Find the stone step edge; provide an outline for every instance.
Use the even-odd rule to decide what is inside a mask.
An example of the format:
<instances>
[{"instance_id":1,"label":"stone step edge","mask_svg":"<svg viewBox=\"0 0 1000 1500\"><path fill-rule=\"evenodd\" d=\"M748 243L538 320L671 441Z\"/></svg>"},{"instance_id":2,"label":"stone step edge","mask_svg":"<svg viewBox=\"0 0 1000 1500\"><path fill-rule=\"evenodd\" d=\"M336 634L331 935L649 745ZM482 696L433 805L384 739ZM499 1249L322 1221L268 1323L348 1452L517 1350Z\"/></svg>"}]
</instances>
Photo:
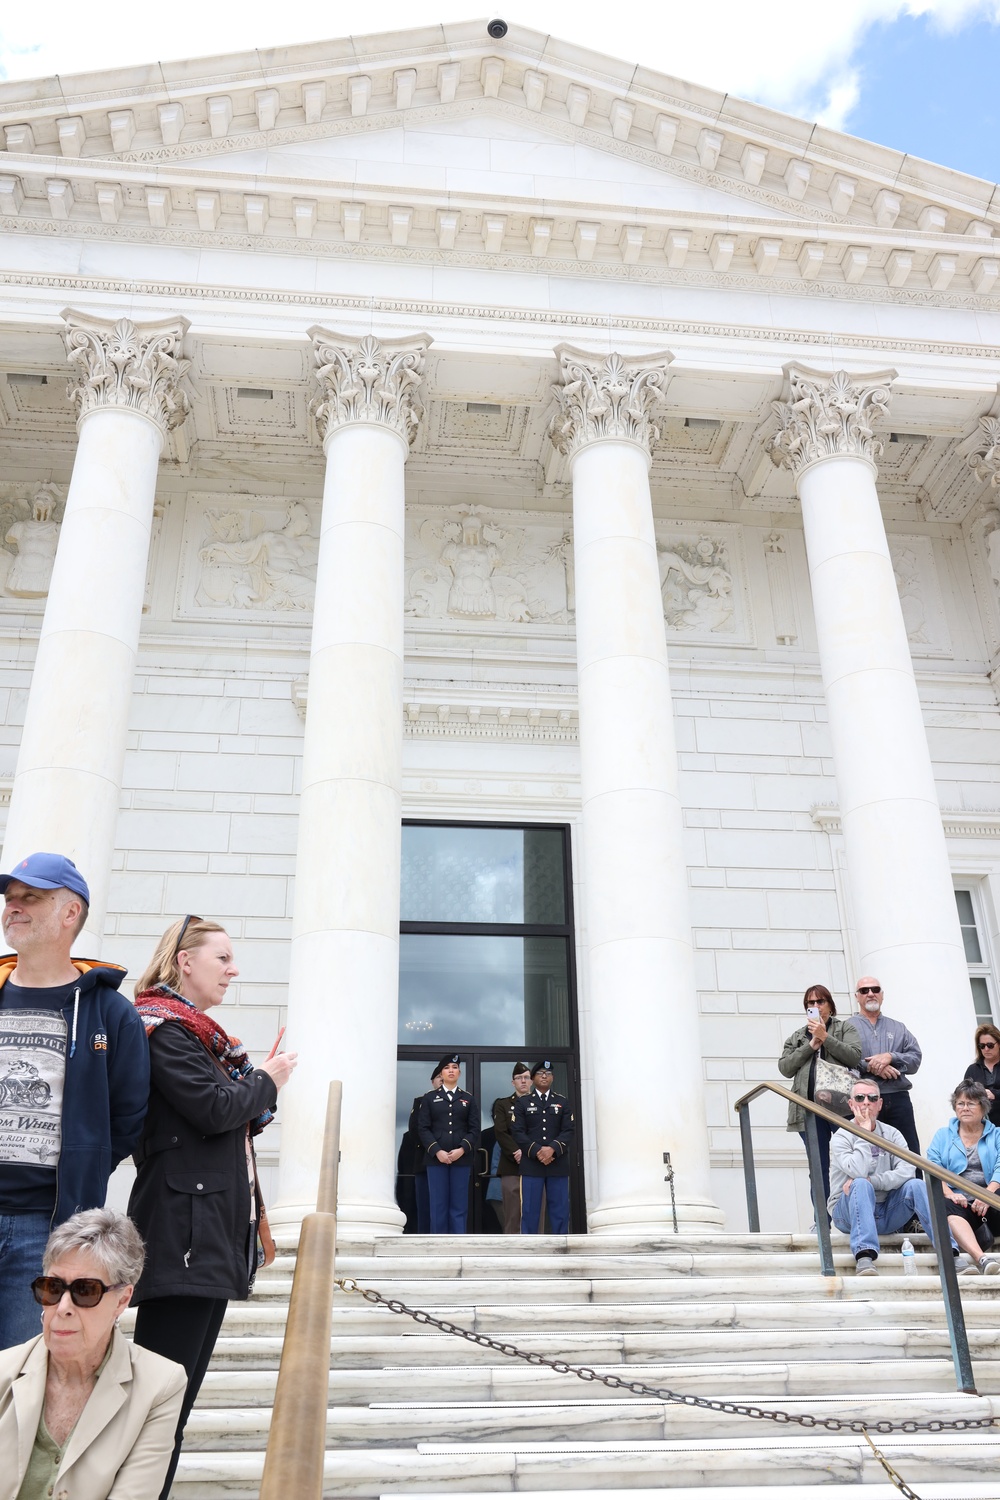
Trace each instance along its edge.
<instances>
[{"instance_id":1,"label":"stone step edge","mask_svg":"<svg viewBox=\"0 0 1000 1500\"><path fill-rule=\"evenodd\" d=\"M670 1500L779 1500L851 1500L859 1500L859 1488L857 1484L847 1485L822 1483L817 1485L741 1486L653 1489L600 1489L601 1500L664 1500L668 1495ZM922 1482L920 1487L922 1500L1000 1500L1000 1486L991 1483L969 1484L963 1481L958 1488L954 1483ZM898 1500L899 1490L892 1484L864 1484L862 1500ZM595 1500L595 1490L558 1490L559 1500ZM518 1500L552 1500L554 1491L548 1489L537 1491L518 1489ZM482 1500L483 1491L462 1492L448 1491L448 1500ZM440 1500L440 1492L407 1492L407 1500ZM379 1500L398 1500L398 1492L389 1492Z\"/></svg>"}]
</instances>

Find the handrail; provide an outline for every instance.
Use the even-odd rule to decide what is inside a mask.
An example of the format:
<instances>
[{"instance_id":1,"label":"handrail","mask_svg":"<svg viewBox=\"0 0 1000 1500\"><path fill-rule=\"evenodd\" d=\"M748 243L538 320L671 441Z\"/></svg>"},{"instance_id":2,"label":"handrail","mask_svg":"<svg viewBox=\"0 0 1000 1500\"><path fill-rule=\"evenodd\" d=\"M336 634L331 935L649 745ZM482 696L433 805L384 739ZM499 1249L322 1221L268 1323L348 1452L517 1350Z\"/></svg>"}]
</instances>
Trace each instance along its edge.
<instances>
[{"instance_id":1,"label":"handrail","mask_svg":"<svg viewBox=\"0 0 1000 1500\"><path fill-rule=\"evenodd\" d=\"M869 1143L871 1132L776 1083L765 1081L735 1100L734 1109L739 1116L749 1228L759 1234L760 1228L749 1104L764 1093L773 1093L805 1110L805 1141L813 1198L821 1271L827 1277L836 1276L819 1154L816 1120L820 1118ZM921 1170L928 1181L928 1199L956 1381L960 1392L977 1394L953 1255L945 1252L950 1248L950 1233L947 1218L947 1204L941 1185L945 1182L968 1193L968 1184L955 1174L904 1147L893 1144L890 1154ZM977 1186L975 1197L1000 1210L1000 1197Z\"/></svg>"},{"instance_id":2,"label":"handrail","mask_svg":"<svg viewBox=\"0 0 1000 1500\"><path fill-rule=\"evenodd\" d=\"M258 1500L321 1500L329 1397L331 1322L335 1272L337 1187L338 1182L342 1082L330 1081L316 1211L305 1216L302 1222L263 1472Z\"/></svg>"},{"instance_id":3,"label":"handrail","mask_svg":"<svg viewBox=\"0 0 1000 1500\"><path fill-rule=\"evenodd\" d=\"M838 1115L776 1083L769 1082L758 1085L735 1101L734 1110L738 1113L753 1100L764 1092L772 1092L865 1141L871 1140L871 1133ZM964 1192L968 1192L970 1185L955 1174L922 1156L906 1148L894 1145L890 1154L902 1160ZM976 1187L975 1197L1000 1211L1000 1195L991 1194L986 1188Z\"/></svg>"}]
</instances>

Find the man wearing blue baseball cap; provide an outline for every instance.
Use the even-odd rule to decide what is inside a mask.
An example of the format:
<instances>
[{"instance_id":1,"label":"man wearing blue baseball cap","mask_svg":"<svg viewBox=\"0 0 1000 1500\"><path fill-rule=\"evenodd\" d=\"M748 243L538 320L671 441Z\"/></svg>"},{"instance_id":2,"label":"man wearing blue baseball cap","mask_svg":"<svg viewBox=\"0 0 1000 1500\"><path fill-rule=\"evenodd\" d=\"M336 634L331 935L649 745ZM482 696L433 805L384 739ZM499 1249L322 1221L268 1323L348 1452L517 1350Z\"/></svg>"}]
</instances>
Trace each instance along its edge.
<instances>
[{"instance_id":1,"label":"man wearing blue baseball cap","mask_svg":"<svg viewBox=\"0 0 1000 1500\"><path fill-rule=\"evenodd\" d=\"M0 924L12 953L0 957L0 1349L24 1342L38 1332L38 1312L30 1284L41 1270L42 1252L51 1229L79 1210L103 1206L110 1173L138 1142L148 1099L149 1063L144 1025L130 1002L117 992L126 971L119 965L70 957L72 946L87 918L90 889L74 863L63 855L42 852L30 855L0 879L4 903Z\"/></svg>"}]
</instances>

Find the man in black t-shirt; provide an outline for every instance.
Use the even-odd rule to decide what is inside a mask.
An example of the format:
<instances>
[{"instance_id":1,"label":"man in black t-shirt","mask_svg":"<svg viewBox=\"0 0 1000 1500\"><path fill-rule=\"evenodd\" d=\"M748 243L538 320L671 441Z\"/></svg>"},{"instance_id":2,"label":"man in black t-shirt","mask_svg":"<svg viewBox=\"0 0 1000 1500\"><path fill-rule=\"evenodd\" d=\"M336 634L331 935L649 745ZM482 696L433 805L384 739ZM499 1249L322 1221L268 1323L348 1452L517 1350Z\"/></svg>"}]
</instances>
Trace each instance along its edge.
<instances>
[{"instance_id":1,"label":"man in black t-shirt","mask_svg":"<svg viewBox=\"0 0 1000 1500\"><path fill-rule=\"evenodd\" d=\"M144 1028L132 1005L116 991L126 971L118 966L71 958L71 946L87 918L90 890L72 860L60 855L40 852L21 862L11 875L0 875L3 934L14 953L0 958L0 1349L25 1341L38 1331L38 1310L31 1291L50 1229L78 1210L103 1205L110 1173L138 1141L148 1095L148 1052Z\"/></svg>"}]
</instances>

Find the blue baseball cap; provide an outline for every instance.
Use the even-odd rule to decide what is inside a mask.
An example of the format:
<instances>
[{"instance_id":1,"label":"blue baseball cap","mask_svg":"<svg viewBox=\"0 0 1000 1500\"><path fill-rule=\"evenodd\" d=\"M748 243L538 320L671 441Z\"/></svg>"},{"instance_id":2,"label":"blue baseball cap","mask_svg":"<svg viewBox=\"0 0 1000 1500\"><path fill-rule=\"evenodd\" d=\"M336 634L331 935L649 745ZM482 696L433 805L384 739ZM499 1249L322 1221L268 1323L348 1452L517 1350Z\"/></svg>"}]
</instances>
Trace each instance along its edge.
<instances>
[{"instance_id":1,"label":"blue baseball cap","mask_svg":"<svg viewBox=\"0 0 1000 1500\"><path fill-rule=\"evenodd\" d=\"M90 893L86 881L72 860L57 853L37 852L27 857L9 874L0 875L0 893L5 892L11 881L18 881L30 887L48 890L62 888L68 888L90 906Z\"/></svg>"}]
</instances>

